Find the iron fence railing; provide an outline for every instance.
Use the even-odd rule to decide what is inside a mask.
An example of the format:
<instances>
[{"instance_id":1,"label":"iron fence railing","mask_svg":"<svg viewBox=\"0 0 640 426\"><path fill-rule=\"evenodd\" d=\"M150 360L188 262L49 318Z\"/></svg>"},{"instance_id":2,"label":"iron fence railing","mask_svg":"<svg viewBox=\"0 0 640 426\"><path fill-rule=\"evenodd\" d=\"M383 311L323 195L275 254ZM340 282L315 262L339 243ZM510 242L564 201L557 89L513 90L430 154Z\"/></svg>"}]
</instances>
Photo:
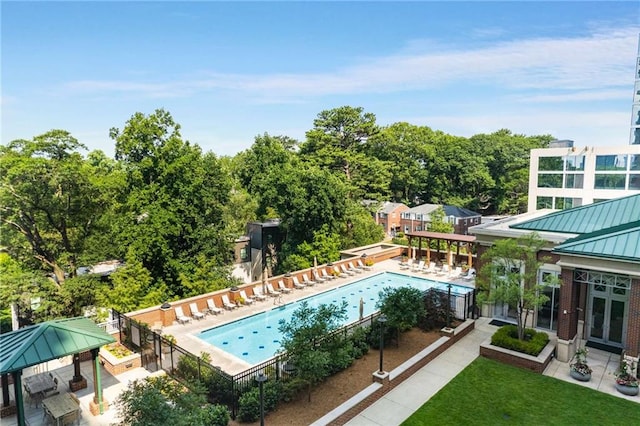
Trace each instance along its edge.
<instances>
[{"instance_id":1,"label":"iron fence railing","mask_svg":"<svg viewBox=\"0 0 640 426\"><path fill-rule=\"evenodd\" d=\"M257 385L255 379L258 373L263 373L272 381L287 381L294 375L294 371L287 362L288 358L285 353L279 354L263 362L234 375L230 375L212 364L215 360L210 359L207 354L200 356L193 354L152 330L145 324L132 319L114 310L112 327L117 328L120 334L120 341L131 349L141 353L143 366L152 371L162 370L188 387L196 381L204 385L208 394L208 400L213 403L220 403L228 406L234 419L238 412L238 402L241 395ZM462 295L452 294L449 304L452 317L461 320L477 317L475 291ZM355 329L372 325L380 313L376 312L337 329L334 333L350 334ZM441 293L448 293L442 290L435 290Z\"/></svg>"}]
</instances>

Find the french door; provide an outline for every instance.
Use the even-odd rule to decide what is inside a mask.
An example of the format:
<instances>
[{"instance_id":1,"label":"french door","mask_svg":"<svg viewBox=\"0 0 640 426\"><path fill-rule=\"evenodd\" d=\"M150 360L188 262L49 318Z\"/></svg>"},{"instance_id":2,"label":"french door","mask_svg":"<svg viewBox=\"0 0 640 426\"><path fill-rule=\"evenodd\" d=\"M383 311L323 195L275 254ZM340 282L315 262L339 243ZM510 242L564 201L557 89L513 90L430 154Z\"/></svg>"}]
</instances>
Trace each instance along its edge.
<instances>
[{"instance_id":1,"label":"french door","mask_svg":"<svg viewBox=\"0 0 640 426\"><path fill-rule=\"evenodd\" d=\"M591 293L589 307L589 340L591 340L615 346L623 346L626 329L626 324L625 320L628 308L627 295L616 291L616 287L611 287L603 285L599 283L594 283L591 287Z\"/></svg>"}]
</instances>

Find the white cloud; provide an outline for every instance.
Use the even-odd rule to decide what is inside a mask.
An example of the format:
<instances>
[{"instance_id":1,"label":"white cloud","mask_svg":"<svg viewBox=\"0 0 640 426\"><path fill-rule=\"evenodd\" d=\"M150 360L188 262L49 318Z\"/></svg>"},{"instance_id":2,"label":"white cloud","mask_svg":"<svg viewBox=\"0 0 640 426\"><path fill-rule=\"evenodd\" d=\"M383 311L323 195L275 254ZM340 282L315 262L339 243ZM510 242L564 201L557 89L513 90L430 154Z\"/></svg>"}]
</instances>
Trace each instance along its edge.
<instances>
[{"instance_id":1,"label":"white cloud","mask_svg":"<svg viewBox=\"0 0 640 426\"><path fill-rule=\"evenodd\" d=\"M68 83L64 88L78 94L97 94L107 92L139 95L158 98L188 96L196 92L224 93L231 92L267 103L272 96L281 101L311 96L341 95L364 93L384 93L435 88L460 82L480 86L499 86L513 91L540 90L600 90L628 85L633 74L638 28L631 27L609 31L595 31L589 36L568 38L539 38L504 42L471 50L462 46L455 50L449 48L445 51L437 46L431 46L430 51L406 53L373 59L367 59L334 72L302 74L288 73L264 75L211 73L206 77L151 83L143 83L132 81L101 81L87 80Z\"/></svg>"}]
</instances>

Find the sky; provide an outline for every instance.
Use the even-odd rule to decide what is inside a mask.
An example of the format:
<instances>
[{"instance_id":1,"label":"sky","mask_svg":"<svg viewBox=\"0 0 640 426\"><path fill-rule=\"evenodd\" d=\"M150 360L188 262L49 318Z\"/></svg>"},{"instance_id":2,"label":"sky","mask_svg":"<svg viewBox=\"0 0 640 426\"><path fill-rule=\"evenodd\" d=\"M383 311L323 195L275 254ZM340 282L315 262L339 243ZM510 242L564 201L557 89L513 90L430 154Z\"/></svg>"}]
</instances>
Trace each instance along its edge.
<instances>
[{"instance_id":1,"label":"sky","mask_svg":"<svg viewBox=\"0 0 640 426\"><path fill-rule=\"evenodd\" d=\"M109 137L109 128L123 128L135 112L150 113L164 107L181 126L182 137L217 155L232 155L250 148L257 134L283 135L303 141L319 112L348 105L376 115L377 124L385 126L402 121L465 137L506 128L518 134L535 135L549 134L557 138L574 140L577 146L628 145L640 23L640 1L564 2L513 1L379 2L152 2L13 2L1 1L1 133L3 145L14 139L30 139L52 129L67 130L90 150L99 149L113 157L115 143Z\"/></svg>"}]
</instances>

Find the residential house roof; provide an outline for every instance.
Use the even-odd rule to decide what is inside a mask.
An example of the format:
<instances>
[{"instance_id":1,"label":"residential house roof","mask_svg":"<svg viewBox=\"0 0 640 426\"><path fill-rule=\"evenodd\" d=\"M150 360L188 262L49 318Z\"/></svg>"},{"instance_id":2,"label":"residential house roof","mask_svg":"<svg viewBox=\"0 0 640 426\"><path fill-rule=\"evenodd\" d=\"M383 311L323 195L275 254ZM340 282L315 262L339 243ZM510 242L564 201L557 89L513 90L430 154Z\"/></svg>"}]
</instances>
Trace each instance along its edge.
<instances>
[{"instance_id":1,"label":"residential house roof","mask_svg":"<svg viewBox=\"0 0 640 426\"><path fill-rule=\"evenodd\" d=\"M444 205L443 208L446 216L450 216L458 218L478 217L482 215L477 212L472 211L468 209L460 207L448 205Z\"/></svg>"}]
</instances>

